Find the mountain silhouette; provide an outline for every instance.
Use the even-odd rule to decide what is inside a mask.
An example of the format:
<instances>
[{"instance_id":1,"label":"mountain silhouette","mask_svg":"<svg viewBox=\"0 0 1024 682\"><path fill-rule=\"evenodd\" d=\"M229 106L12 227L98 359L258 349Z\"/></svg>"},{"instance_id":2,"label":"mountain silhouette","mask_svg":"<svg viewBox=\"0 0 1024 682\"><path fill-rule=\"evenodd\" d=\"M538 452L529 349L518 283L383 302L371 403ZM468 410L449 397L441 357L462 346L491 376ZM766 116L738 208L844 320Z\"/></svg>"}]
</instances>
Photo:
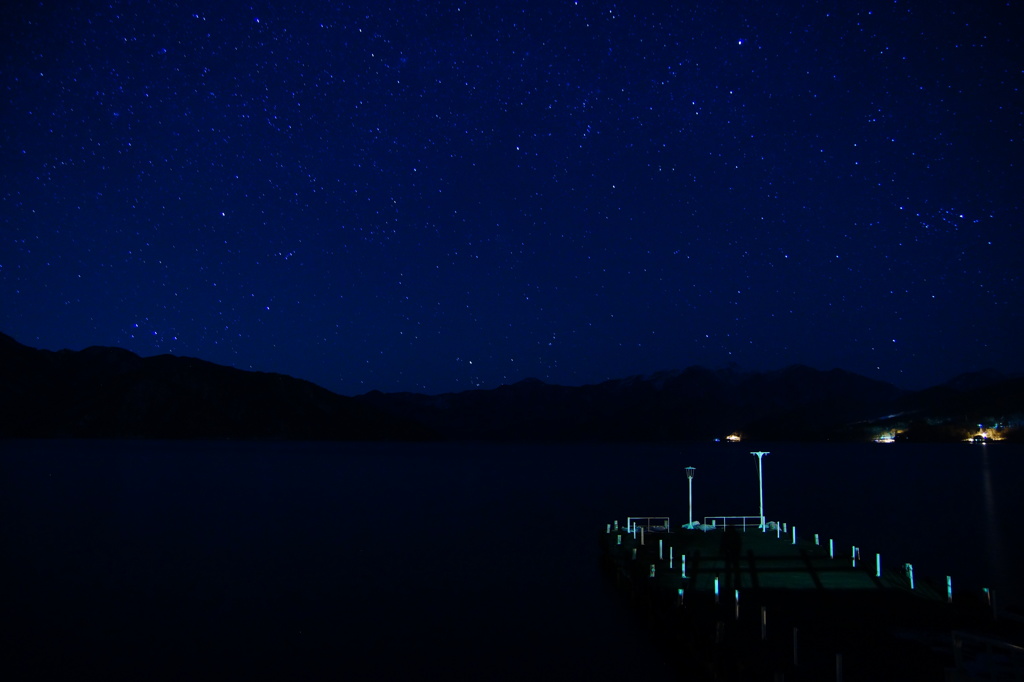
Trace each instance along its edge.
<instances>
[{"instance_id":1,"label":"mountain silhouette","mask_svg":"<svg viewBox=\"0 0 1024 682\"><path fill-rule=\"evenodd\" d=\"M864 441L886 432L900 440L935 441L963 440L985 423L1002 437L1019 438L1024 410L1024 379L989 370L961 375L943 384L920 391L910 391L839 369L824 371L798 365L771 372L744 372L733 368L714 370L698 366L574 387L554 385L532 378L496 388L435 395L372 392L356 397L339 396L312 383L279 374L243 371L192 358L163 355L144 358L123 349L104 347L55 352L30 348L0 333L0 437L83 437L181 439L414 440L585 441L626 442L711 440L739 433L743 439L806 441Z\"/></svg>"},{"instance_id":2,"label":"mountain silhouette","mask_svg":"<svg viewBox=\"0 0 1024 682\"><path fill-rule=\"evenodd\" d=\"M435 438L428 429L376 409L362 401L337 395L309 382L282 375L239 370L191 358L166 355L143 358L121 348L91 347L78 352L33 350L0 333L0 435L8 437L97 437L174 439L418 440Z\"/></svg>"}]
</instances>

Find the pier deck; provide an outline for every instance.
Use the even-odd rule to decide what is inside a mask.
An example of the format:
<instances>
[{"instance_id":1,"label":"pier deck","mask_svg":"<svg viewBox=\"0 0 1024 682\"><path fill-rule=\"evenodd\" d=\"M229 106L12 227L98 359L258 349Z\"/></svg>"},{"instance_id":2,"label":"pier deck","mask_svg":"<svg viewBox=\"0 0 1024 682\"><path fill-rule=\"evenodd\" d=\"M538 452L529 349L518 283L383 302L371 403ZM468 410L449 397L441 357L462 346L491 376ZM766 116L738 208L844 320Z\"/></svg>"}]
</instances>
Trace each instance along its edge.
<instances>
[{"instance_id":1,"label":"pier deck","mask_svg":"<svg viewBox=\"0 0 1024 682\"><path fill-rule=\"evenodd\" d=\"M682 555L686 555L687 580L680 580L680 586L699 591L713 591L715 577L720 576L720 587L728 580L731 588L754 589L812 590L819 589L870 590L884 589L910 590L909 576L903 566L884 566L881 578L875 575L875 555L864 555L854 566L851 547L835 548L834 557L830 557L828 543L815 545L813 541L799 540L794 544L789 536L777 537L775 531L763 532L757 528L744 531L712 531L688 530L660 533L645 533L642 555L649 561L654 556L657 570L667 571L666 578L681 577ZM917 579L913 590L922 598L945 599L945 595ZM737 540L732 558L726 546L728 535L734 532ZM636 540L629 534L624 540L628 547L640 547L639 533ZM673 569L668 569L669 548L673 549ZM663 558L659 563L657 556L659 540L663 548Z\"/></svg>"},{"instance_id":2,"label":"pier deck","mask_svg":"<svg viewBox=\"0 0 1024 682\"><path fill-rule=\"evenodd\" d=\"M944 576L935 582L916 575L912 591L908 570L893 557L878 576L875 555L863 554L854 566L851 547L836 547L830 558L828 540L798 539L795 544L790 535L748 527L746 531L717 529L708 531L686 529L658 532L631 533L621 529L600 534L608 571L664 642L668 652L688 679L802 680L806 679L881 680L954 680L981 679L1024 679L1024 633L1020 623L996 618L983 593L953 592L950 601ZM976 656L963 642L990 641L999 644Z\"/></svg>"}]
</instances>

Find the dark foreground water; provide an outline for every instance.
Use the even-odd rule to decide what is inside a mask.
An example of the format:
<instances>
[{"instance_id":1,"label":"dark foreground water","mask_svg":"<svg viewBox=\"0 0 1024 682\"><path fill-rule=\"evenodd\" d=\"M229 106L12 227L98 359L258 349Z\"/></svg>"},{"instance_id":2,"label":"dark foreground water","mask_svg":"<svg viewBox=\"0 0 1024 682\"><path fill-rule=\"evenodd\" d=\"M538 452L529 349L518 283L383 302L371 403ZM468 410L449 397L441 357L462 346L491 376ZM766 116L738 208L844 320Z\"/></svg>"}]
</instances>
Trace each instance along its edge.
<instances>
[{"instance_id":1,"label":"dark foreground water","mask_svg":"<svg viewBox=\"0 0 1024 682\"><path fill-rule=\"evenodd\" d=\"M696 466L694 516L757 514L757 461L750 450L771 450L763 460L766 516L797 525L799 534L832 537L845 553L853 543L889 562L914 562L917 575L952 575L957 588L991 586L1004 603L1024 601L1010 578L1023 572L1024 448L999 444L942 446L870 445L533 446L0 441L0 607L5 654L0 655L0 677L7 679L97 678L108 679L500 679L670 679L656 646L603 580L598 566L597 533L608 522L631 515L669 515L679 524L688 516L685 466Z\"/></svg>"}]
</instances>

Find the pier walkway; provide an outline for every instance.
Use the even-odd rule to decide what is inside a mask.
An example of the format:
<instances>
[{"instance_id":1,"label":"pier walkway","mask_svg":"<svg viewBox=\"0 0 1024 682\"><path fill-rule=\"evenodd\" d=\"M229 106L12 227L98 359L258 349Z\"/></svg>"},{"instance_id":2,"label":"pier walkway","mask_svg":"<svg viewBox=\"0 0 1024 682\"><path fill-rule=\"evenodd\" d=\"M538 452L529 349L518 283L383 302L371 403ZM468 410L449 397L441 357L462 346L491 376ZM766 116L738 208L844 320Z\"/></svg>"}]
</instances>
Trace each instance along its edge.
<instances>
[{"instance_id":1,"label":"pier walkway","mask_svg":"<svg viewBox=\"0 0 1024 682\"><path fill-rule=\"evenodd\" d=\"M853 561L854 547L834 547L830 557L829 539L801 538L773 529L765 532L756 527L703 530L683 528L669 532L628 531L614 523L600 533L605 563L612 577L649 624L686 679L743 680L956 680L1024 680L1024 624L996 617L986 594L949 590L945 576L932 580L913 576L905 565L866 554Z\"/></svg>"},{"instance_id":2,"label":"pier walkway","mask_svg":"<svg viewBox=\"0 0 1024 682\"><path fill-rule=\"evenodd\" d=\"M755 528L744 531L730 529L709 531L689 530L661 533L645 533L643 555L649 559L657 554L659 541L662 546L661 570L668 571L666 578L671 578L674 568L678 577L682 578L682 557L686 555L686 573L688 580L681 580L679 586L700 591L713 591L715 577L720 577L720 590L727 581L730 589L843 590L870 590L879 589L910 590L910 577L904 565L884 566L881 576L876 576L876 556L867 554L854 563L852 547L834 547L831 557L827 539L821 544L799 539L794 544L791 535L784 536L774 530L765 532ZM945 599L945 594L917 579L913 590L922 598ZM639 531L636 540L628 533L627 546L640 546ZM673 555L673 568L667 568L670 549ZM735 536L734 546L729 548L731 535Z\"/></svg>"}]
</instances>

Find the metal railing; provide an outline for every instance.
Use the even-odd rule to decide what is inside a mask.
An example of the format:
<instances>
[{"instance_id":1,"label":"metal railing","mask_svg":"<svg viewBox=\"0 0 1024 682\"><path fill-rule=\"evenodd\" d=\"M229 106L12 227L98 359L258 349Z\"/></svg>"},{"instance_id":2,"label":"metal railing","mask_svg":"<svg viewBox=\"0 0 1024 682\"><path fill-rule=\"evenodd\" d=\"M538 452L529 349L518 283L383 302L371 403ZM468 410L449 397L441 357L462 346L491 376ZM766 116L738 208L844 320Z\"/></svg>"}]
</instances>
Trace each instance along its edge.
<instances>
[{"instance_id":1,"label":"metal railing","mask_svg":"<svg viewBox=\"0 0 1024 682\"><path fill-rule=\"evenodd\" d=\"M670 519L666 516L655 516L653 517L628 517L627 522L627 530L631 529L635 526L639 528L644 528L646 532L668 532L670 528Z\"/></svg>"},{"instance_id":2,"label":"metal railing","mask_svg":"<svg viewBox=\"0 0 1024 682\"><path fill-rule=\"evenodd\" d=\"M704 525L713 525L724 529L728 526L739 527L745 532L748 528L755 529L760 527L761 516L704 516Z\"/></svg>"},{"instance_id":3,"label":"metal railing","mask_svg":"<svg viewBox=\"0 0 1024 682\"><path fill-rule=\"evenodd\" d=\"M953 631L952 636L956 671L971 673L971 679L1016 680L1024 679L1024 648L1015 645L1005 641L972 634L961 631Z\"/></svg>"}]
</instances>

